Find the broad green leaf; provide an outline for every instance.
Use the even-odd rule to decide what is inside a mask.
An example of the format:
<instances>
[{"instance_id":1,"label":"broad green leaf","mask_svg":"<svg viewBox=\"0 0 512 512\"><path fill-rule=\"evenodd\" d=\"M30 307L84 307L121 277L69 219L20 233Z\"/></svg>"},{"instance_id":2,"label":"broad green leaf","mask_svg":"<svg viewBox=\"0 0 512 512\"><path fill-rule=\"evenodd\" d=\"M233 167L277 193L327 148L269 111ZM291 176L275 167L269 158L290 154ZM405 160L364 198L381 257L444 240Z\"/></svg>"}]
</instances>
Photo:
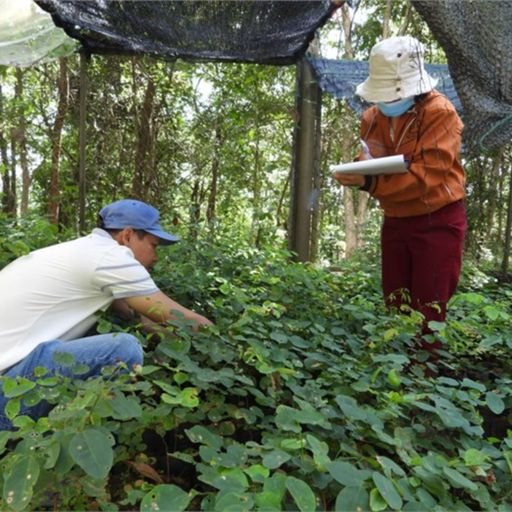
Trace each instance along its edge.
<instances>
[{"instance_id":1,"label":"broad green leaf","mask_svg":"<svg viewBox=\"0 0 512 512\"><path fill-rule=\"evenodd\" d=\"M221 491L216 495L215 500L214 511L219 512L244 512L253 509L254 502L250 494L230 491L228 492Z\"/></svg>"},{"instance_id":2,"label":"broad green leaf","mask_svg":"<svg viewBox=\"0 0 512 512\"><path fill-rule=\"evenodd\" d=\"M306 434L306 439L311 449L316 464L321 468L325 467L331 461L328 455L328 451L329 449L327 443L320 441L314 436L310 434Z\"/></svg>"},{"instance_id":3,"label":"broad green leaf","mask_svg":"<svg viewBox=\"0 0 512 512\"><path fill-rule=\"evenodd\" d=\"M270 338L278 343L283 344L287 343L288 341L288 336L281 332L275 331L270 334Z\"/></svg>"},{"instance_id":4,"label":"broad green leaf","mask_svg":"<svg viewBox=\"0 0 512 512\"><path fill-rule=\"evenodd\" d=\"M270 469L276 469L291 458L291 455L286 452L282 450L275 450L269 453L268 453L263 456L262 462L264 466Z\"/></svg>"},{"instance_id":5,"label":"broad green leaf","mask_svg":"<svg viewBox=\"0 0 512 512\"><path fill-rule=\"evenodd\" d=\"M501 414L505 409L505 404L503 400L500 396L493 392L486 392L486 403L490 410L495 414Z\"/></svg>"},{"instance_id":6,"label":"broad green leaf","mask_svg":"<svg viewBox=\"0 0 512 512\"><path fill-rule=\"evenodd\" d=\"M264 482L263 488L265 492L269 492L278 495L280 500L284 497L286 490L285 486L287 477L283 472L279 471L274 473L271 477Z\"/></svg>"},{"instance_id":7,"label":"broad green leaf","mask_svg":"<svg viewBox=\"0 0 512 512\"><path fill-rule=\"evenodd\" d=\"M336 499L335 508L335 512L358 512L369 509L369 495L367 491L364 487L347 486L340 491Z\"/></svg>"},{"instance_id":8,"label":"broad green leaf","mask_svg":"<svg viewBox=\"0 0 512 512\"><path fill-rule=\"evenodd\" d=\"M493 306L488 305L483 308L483 310L485 314L489 320L494 321L500 316L500 310Z\"/></svg>"},{"instance_id":9,"label":"broad green leaf","mask_svg":"<svg viewBox=\"0 0 512 512\"><path fill-rule=\"evenodd\" d=\"M391 477L391 472L398 476L405 476L405 472L400 466L390 459L386 457L382 456L377 456L376 459L382 467L387 477Z\"/></svg>"},{"instance_id":10,"label":"broad green leaf","mask_svg":"<svg viewBox=\"0 0 512 512\"><path fill-rule=\"evenodd\" d=\"M391 479L389 479L380 473L374 471L372 478L379 492L389 506L393 509L397 510L401 509L402 505L402 500Z\"/></svg>"},{"instance_id":11,"label":"broad green leaf","mask_svg":"<svg viewBox=\"0 0 512 512\"><path fill-rule=\"evenodd\" d=\"M292 496L298 508L302 512L310 512L316 510L316 499L314 494L309 485L304 481L289 475L286 480L286 487Z\"/></svg>"},{"instance_id":12,"label":"broad green leaf","mask_svg":"<svg viewBox=\"0 0 512 512\"><path fill-rule=\"evenodd\" d=\"M373 512L380 512L388 508L386 502L379 492L377 488L373 488L370 492L370 510Z\"/></svg>"},{"instance_id":13,"label":"broad green leaf","mask_svg":"<svg viewBox=\"0 0 512 512\"><path fill-rule=\"evenodd\" d=\"M275 422L279 429L299 433L303 430L299 424L297 419L299 411L288 406L284 405L279 405L276 410Z\"/></svg>"},{"instance_id":14,"label":"broad green leaf","mask_svg":"<svg viewBox=\"0 0 512 512\"><path fill-rule=\"evenodd\" d=\"M112 399L111 404L112 408L114 412L113 417L120 420L126 420L140 417L142 414L142 409L139 403L136 398L132 397L127 397L120 393Z\"/></svg>"},{"instance_id":15,"label":"broad green leaf","mask_svg":"<svg viewBox=\"0 0 512 512\"><path fill-rule=\"evenodd\" d=\"M410 501L405 504L403 508L403 512L431 512L431 509L427 507L421 503L416 501Z\"/></svg>"},{"instance_id":16,"label":"broad green leaf","mask_svg":"<svg viewBox=\"0 0 512 512\"><path fill-rule=\"evenodd\" d=\"M36 383L28 379L21 377L17 377L15 378L9 378L4 381L2 389L3 395L8 398L18 397L24 394L33 389L36 385Z\"/></svg>"},{"instance_id":17,"label":"broad green leaf","mask_svg":"<svg viewBox=\"0 0 512 512\"><path fill-rule=\"evenodd\" d=\"M388 342L389 341L397 336L398 336L399 332L398 330L394 328L390 328L385 331L383 337L384 341Z\"/></svg>"},{"instance_id":18,"label":"broad green leaf","mask_svg":"<svg viewBox=\"0 0 512 512\"><path fill-rule=\"evenodd\" d=\"M29 431L33 432L36 423L31 417L27 416L18 416L12 420L12 424L17 428L21 430Z\"/></svg>"},{"instance_id":19,"label":"broad green leaf","mask_svg":"<svg viewBox=\"0 0 512 512\"><path fill-rule=\"evenodd\" d=\"M32 456L21 456L14 464L8 474L4 476L3 495L3 499L8 508L16 511L25 509L29 506L32 496L33 488L38 479L40 470L37 460Z\"/></svg>"},{"instance_id":20,"label":"broad green leaf","mask_svg":"<svg viewBox=\"0 0 512 512\"><path fill-rule=\"evenodd\" d=\"M57 363L64 367L70 368L71 367L75 364L75 358L72 354L65 352L54 352L53 355L53 360ZM105 332L110 332L112 326L110 324L110 327L108 331ZM98 332L102 333L101 332L98 327Z\"/></svg>"},{"instance_id":21,"label":"broad green leaf","mask_svg":"<svg viewBox=\"0 0 512 512\"><path fill-rule=\"evenodd\" d=\"M104 478L108 475L113 463L113 452L110 439L104 433L94 429L87 429L82 432L75 435L71 440L69 447L69 452L73 460L89 475L94 478Z\"/></svg>"},{"instance_id":22,"label":"broad green leaf","mask_svg":"<svg viewBox=\"0 0 512 512\"><path fill-rule=\"evenodd\" d=\"M50 469L54 468L55 464L56 464L60 454L61 450L61 444L57 439L53 439L51 443L47 446L45 456L46 454L46 461L44 464L44 469Z\"/></svg>"},{"instance_id":23,"label":"broad green leaf","mask_svg":"<svg viewBox=\"0 0 512 512\"><path fill-rule=\"evenodd\" d=\"M199 448L199 454L202 461L211 465L219 465L221 456L218 450L202 444Z\"/></svg>"},{"instance_id":24,"label":"broad green leaf","mask_svg":"<svg viewBox=\"0 0 512 512\"><path fill-rule=\"evenodd\" d=\"M4 452L6 445L13 435L10 431L0 431L0 455Z\"/></svg>"},{"instance_id":25,"label":"broad green leaf","mask_svg":"<svg viewBox=\"0 0 512 512\"><path fill-rule=\"evenodd\" d=\"M222 437L218 435L213 433L206 428L200 425L196 425L190 429L185 430L187 437L194 443L200 443L214 448L219 449L223 446L224 442Z\"/></svg>"},{"instance_id":26,"label":"broad green leaf","mask_svg":"<svg viewBox=\"0 0 512 512\"><path fill-rule=\"evenodd\" d=\"M512 474L512 450L508 450L510 451L505 451L503 455L507 463L508 468L510 473Z\"/></svg>"},{"instance_id":27,"label":"broad green leaf","mask_svg":"<svg viewBox=\"0 0 512 512\"><path fill-rule=\"evenodd\" d=\"M398 387L400 386L402 382L401 378L400 373L396 368L392 368L387 374L387 379L390 384L394 387Z\"/></svg>"},{"instance_id":28,"label":"broad green leaf","mask_svg":"<svg viewBox=\"0 0 512 512\"><path fill-rule=\"evenodd\" d=\"M358 420L362 421L366 420L368 415L366 411L358 405L357 401L354 398L346 396L337 396L335 400L338 404L349 421Z\"/></svg>"},{"instance_id":29,"label":"broad green leaf","mask_svg":"<svg viewBox=\"0 0 512 512\"><path fill-rule=\"evenodd\" d=\"M303 449L306 443L304 439L283 439L281 442L280 446L285 450L298 450Z\"/></svg>"},{"instance_id":30,"label":"broad green leaf","mask_svg":"<svg viewBox=\"0 0 512 512\"><path fill-rule=\"evenodd\" d=\"M180 391L180 388L176 386L171 385L168 383L164 381L158 380L154 380L154 384L161 388L162 390L172 396L176 396Z\"/></svg>"},{"instance_id":31,"label":"broad green leaf","mask_svg":"<svg viewBox=\"0 0 512 512\"><path fill-rule=\"evenodd\" d=\"M474 389L483 393L486 389L485 385L467 378L464 378L462 382L462 387L466 387L472 389Z\"/></svg>"},{"instance_id":32,"label":"broad green leaf","mask_svg":"<svg viewBox=\"0 0 512 512\"><path fill-rule=\"evenodd\" d=\"M217 488L222 490L243 491L249 487L249 482L246 476L243 471L239 468L231 468L227 469L223 469L219 472L219 476L212 481L212 485Z\"/></svg>"},{"instance_id":33,"label":"broad green leaf","mask_svg":"<svg viewBox=\"0 0 512 512\"><path fill-rule=\"evenodd\" d=\"M283 497L279 494L274 492L268 491L264 491L260 493L254 494L254 498L259 510L267 512L282 512L281 502Z\"/></svg>"},{"instance_id":34,"label":"broad green leaf","mask_svg":"<svg viewBox=\"0 0 512 512\"><path fill-rule=\"evenodd\" d=\"M198 397L199 392L198 388L192 387L187 387L182 390L178 396L180 400L180 404L184 407L191 408L197 407L199 405L200 401Z\"/></svg>"},{"instance_id":35,"label":"broad green leaf","mask_svg":"<svg viewBox=\"0 0 512 512\"><path fill-rule=\"evenodd\" d=\"M180 512L186 510L187 507L191 500L191 496L180 488L174 485L163 484L155 486L149 493L147 493L141 501L140 512L146 512L165 511Z\"/></svg>"},{"instance_id":36,"label":"broad green leaf","mask_svg":"<svg viewBox=\"0 0 512 512\"><path fill-rule=\"evenodd\" d=\"M5 414L9 420L13 420L19 413L21 408L21 399L19 398L11 398L7 403L4 410Z\"/></svg>"},{"instance_id":37,"label":"broad green leaf","mask_svg":"<svg viewBox=\"0 0 512 512\"><path fill-rule=\"evenodd\" d=\"M227 446L226 453L222 453L220 456L220 464L223 466L228 468L241 467L246 463L247 459L247 449L244 445L236 444Z\"/></svg>"},{"instance_id":38,"label":"broad green leaf","mask_svg":"<svg viewBox=\"0 0 512 512\"><path fill-rule=\"evenodd\" d=\"M253 482L257 482L264 483L270 474L270 470L267 468L259 464L255 464L243 470L253 480Z\"/></svg>"},{"instance_id":39,"label":"broad green leaf","mask_svg":"<svg viewBox=\"0 0 512 512\"><path fill-rule=\"evenodd\" d=\"M472 448L465 451L464 456L465 466L479 466L484 463L490 457L484 453L478 450Z\"/></svg>"},{"instance_id":40,"label":"broad green leaf","mask_svg":"<svg viewBox=\"0 0 512 512\"><path fill-rule=\"evenodd\" d=\"M370 478L371 472L357 469L355 466L348 462L339 460L326 464L326 468L334 479L345 486L356 487L360 487L366 479Z\"/></svg>"},{"instance_id":41,"label":"broad green leaf","mask_svg":"<svg viewBox=\"0 0 512 512\"><path fill-rule=\"evenodd\" d=\"M436 506L437 502L435 498L426 490L422 488L419 488L416 493L421 503L425 506L430 510L431 510Z\"/></svg>"},{"instance_id":42,"label":"broad green leaf","mask_svg":"<svg viewBox=\"0 0 512 512\"><path fill-rule=\"evenodd\" d=\"M199 392L198 388L188 387L180 390L178 394L174 396L164 393L161 395L161 399L164 403L178 405L189 408L193 408L198 406L200 402L199 403L198 392Z\"/></svg>"},{"instance_id":43,"label":"broad green leaf","mask_svg":"<svg viewBox=\"0 0 512 512\"><path fill-rule=\"evenodd\" d=\"M443 470L444 474L448 477L452 484L457 488L465 488L473 491L477 491L477 485L473 482L468 479L455 469L444 467Z\"/></svg>"}]
</instances>

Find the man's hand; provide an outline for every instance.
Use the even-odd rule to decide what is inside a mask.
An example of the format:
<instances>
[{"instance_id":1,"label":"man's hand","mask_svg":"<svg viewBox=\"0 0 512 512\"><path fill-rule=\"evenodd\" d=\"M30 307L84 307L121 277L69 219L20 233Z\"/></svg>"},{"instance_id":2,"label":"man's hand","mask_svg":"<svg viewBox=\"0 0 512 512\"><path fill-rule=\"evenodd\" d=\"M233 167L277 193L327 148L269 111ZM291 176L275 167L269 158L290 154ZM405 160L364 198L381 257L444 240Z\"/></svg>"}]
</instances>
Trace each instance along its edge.
<instances>
[{"instance_id":1,"label":"man's hand","mask_svg":"<svg viewBox=\"0 0 512 512\"><path fill-rule=\"evenodd\" d=\"M202 325L214 325L211 321L205 317L193 311L186 308L180 304L174 301L162 292L159 291L153 294L145 296L141 296L129 297L125 299L128 306L138 313L157 323L165 323L169 320L175 320L182 317L186 320L191 320L194 324L193 329L197 331Z\"/></svg>"},{"instance_id":2,"label":"man's hand","mask_svg":"<svg viewBox=\"0 0 512 512\"><path fill-rule=\"evenodd\" d=\"M140 318L143 329L145 332L154 334L163 333L167 331L165 325L156 322L144 315L140 315ZM201 315L194 313L195 316L189 318L195 322L191 329L195 332L198 332L201 327L204 326L215 325L210 320Z\"/></svg>"},{"instance_id":3,"label":"man's hand","mask_svg":"<svg viewBox=\"0 0 512 512\"><path fill-rule=\"evenodd\" d=\"M200 328L202 326L207 326L214 325L212 321L201 315L197 314L195 315L198 315L194 319Z\"/></svg>"},{"instance_id":4,"label":"man's hand","mask_svg":"<svg viewBox=\"0 0 512 512\"><path fill-rule=\"evenodd\" d=\"M353 174L344 174L338 173L340 174L334 174L334 178L342 185L347 186L355 186L359 187L364 186L365 180L363 175Z\"/></svg>"}]
</instances>

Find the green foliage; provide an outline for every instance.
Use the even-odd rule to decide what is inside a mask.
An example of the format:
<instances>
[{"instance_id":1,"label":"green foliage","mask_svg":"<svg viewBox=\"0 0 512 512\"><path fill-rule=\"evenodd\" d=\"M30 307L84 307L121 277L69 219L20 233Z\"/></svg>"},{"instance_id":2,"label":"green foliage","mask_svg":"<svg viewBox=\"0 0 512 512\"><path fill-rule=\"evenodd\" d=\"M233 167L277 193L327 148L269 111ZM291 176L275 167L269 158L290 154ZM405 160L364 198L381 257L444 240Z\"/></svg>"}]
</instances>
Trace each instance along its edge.
<instances>
[{"instance_id":1,"label":"green foliage","mask_svg":"<svg viewBox=\"0 0 512 512\"><path fill-rule=\"evenodd\" d=\"M104 377L74 382L40 373L36 381L3 379L16 432L0 432L2 510L77 509L163 509L171 503L173 510L374 510L507 510L512 486L512 439L498 421L512 412L511 364L505 333L510 332L510 288L490 286L492 302L484 289L471 292L468 280L465 291L453 299L449 323L433 325L449 347L437 364L415 346L421 319L418 314L398 315L382 308L376 267L367 261L351 262L333 273L311 265L291 264L285 251L258 251L234 242L223 242L223 250L200 241L193 246L184 243L166 250L157 269L159 285L173 297L215 319L216 326L195 335L177 321L160 334L140 339L146 347L146 365L136 373L120 374L106 369ZM20 400L34 404L43 399L56 405L47 417L34 421L18 414ZM493 334L500 342L488 342Z\"/></svg>"},{"instance_id":2,"label":"green foliage","mask_svg":"<svg viewBox=\"0 0 512 512\"><path fill-rule=\"evenodd\" d=\"M37 216L23 218L16 222L7 216L0 215L0 269L13 260L28 253L33 250L50 245L58 242L57 231L57 227Z\"/></svg>"}]
</instances>

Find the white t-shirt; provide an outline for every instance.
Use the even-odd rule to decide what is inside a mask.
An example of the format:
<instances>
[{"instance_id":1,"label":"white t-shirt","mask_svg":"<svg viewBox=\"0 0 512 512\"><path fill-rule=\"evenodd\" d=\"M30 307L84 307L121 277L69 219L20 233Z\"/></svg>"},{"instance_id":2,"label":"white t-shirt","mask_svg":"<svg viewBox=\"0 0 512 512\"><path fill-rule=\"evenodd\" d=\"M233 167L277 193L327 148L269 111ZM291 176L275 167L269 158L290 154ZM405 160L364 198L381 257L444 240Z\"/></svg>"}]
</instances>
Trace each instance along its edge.
<instances>
[{"instance_id":1,"label":"white t-shirt","mask_svg":"<svg viewBox=\"0 0 512 512\"><path fill-rule=\"evenodd\" d=\"M105 231L95 228L90 235L78 239L41 249L19 258L0 271L0 371L12 366L28 355L39 343L57 339L66 341L82 337L95 321L97 312L106 309L115 299L152 294L159 291L147 270L137 261L129 248L120 245Z\"/></svg>"}]
</instances>

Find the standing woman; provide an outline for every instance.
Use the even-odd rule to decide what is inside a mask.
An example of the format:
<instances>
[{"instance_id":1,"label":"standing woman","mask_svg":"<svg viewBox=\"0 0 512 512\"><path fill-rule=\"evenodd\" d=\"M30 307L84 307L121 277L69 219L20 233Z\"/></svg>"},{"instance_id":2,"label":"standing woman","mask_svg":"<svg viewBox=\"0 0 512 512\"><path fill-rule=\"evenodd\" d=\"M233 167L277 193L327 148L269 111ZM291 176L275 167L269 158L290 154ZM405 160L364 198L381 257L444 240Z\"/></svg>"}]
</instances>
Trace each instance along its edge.
<instances>
[{"instance_id":1,"label":"standing woman","mask_svg":"<svg viewBox=\"0 0 512 512\"><path fill-rule=\"evenodd\" d=\"M361 151L358 160L402 154L408 163L408 173L376 176L334 175L341 185L358 187L377 199L385 214L381 236L383 293L387 304L395 307L408 302L412 308L421 312L425 318L423 334L429 333L428 321L445 321L447 302L455 291L460 276L464 239L467 224L464 202L465 173L460 162L461 137L463 125L450 101L434 89L437 80L428 75L424 68L422 44L413 37L404 36L385 39L373 47L370 54L368 79L357 87L356 93L366 101L374 104L362 114L360 138L366 143L368 151ZM427 349L441 348L440 341L432 344L421 343Z\"/></svg>"}]
</instances>

